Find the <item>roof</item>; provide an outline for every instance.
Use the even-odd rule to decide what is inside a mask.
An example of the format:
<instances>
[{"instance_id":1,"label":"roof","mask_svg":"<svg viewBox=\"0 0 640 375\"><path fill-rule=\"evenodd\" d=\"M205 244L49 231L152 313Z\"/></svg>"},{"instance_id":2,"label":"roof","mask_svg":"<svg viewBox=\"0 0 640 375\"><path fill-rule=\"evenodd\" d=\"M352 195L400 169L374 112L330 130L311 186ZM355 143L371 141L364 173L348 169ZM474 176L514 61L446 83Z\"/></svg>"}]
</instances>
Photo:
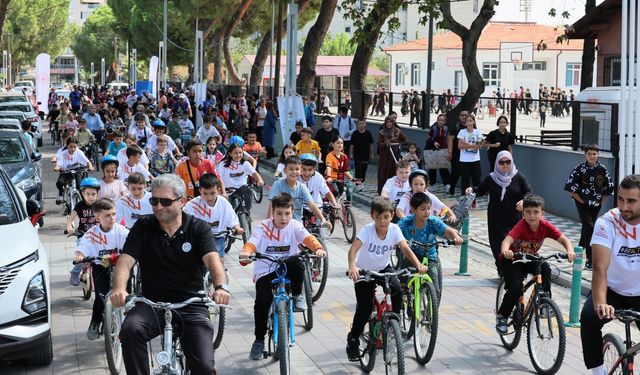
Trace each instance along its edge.
<instances>
[{"instance_id":1,"label":"roof","mask_svg":"<svg viewBox=\"0 0 640 375\"><path fill-rule=\"evenodd\" d=\"M353 56L318 56L316 64L316 76L349 76L352 63L353 63ZM367 75L372 76L388 76L389 73L373 68L368 68ZM287 60L286 56L281 56L281 70L283 75L287 64ZM263 78L269 78L269 58L265 63ZM250 65L253 65L256 55L245 55L244 58ZM299 74L299 65L301 56L297 56L297 71Z\"/></svg>"},{"instance_id":2,"label":"roof","mask_svg":"<svg viewBox=\"0 0 640 375\"><path fill-rule=\"evenodd\" d=\"M547 45L547 50L582 50L583 44L581 40L573 40L569 43L557 44L555 39L563 33L560 29L557 30L552 26L538 24L531 22L489 22L485 27L481 34L477 48L481 50L485 49L489 50L500 49L501 42L533 42L534 48L543 40ZM433 50L462 49L462 40L457 35L450 31L433 35ZM428 38L422 38L385 48L385 52L427 50L428 44Z\"/></svg>"},{"instance_id":3,"label":"roof","mask_svg":"<svg viewBox=\"0 0 640 375\"><path fill-rule=\"evenodd\" d=\"M608 29L613 15L618 12L621 12L621 4L622 0L605 0L590 12L575 22L571 27L570 31L567 33L570 39L581 39L591 34L597 33L598 30L604 30Z\"/></svg>"}]
</instances>

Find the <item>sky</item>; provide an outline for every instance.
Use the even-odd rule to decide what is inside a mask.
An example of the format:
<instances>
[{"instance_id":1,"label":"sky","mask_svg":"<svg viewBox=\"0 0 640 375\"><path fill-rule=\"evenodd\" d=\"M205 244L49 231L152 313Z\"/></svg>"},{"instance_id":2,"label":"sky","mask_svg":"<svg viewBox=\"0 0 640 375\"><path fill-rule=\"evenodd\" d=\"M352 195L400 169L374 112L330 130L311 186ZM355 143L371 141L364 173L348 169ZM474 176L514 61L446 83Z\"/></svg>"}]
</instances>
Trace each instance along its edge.
<instances>
[{"instance_id":1,"label":"sky","mask_svg":"<svg viewBox=\"0 0 640 375\"><path fill-rule=\"evenodd\" d=\"M532 7L532 11L529 20L537 23L555 26L567 23L572 24L584 15L584 8L585 0L530 0ZM521 0L500 0L492 21L525 21L525 16L523 12L520 12L520 6ZM571 14L568 20L562 18L560 15L565 10ZM548 13L551 8L555 8L557 14L555 18L549 16ZM596 5L600 4L604 0L596 0Z\"/></svg>"}]
</instances>

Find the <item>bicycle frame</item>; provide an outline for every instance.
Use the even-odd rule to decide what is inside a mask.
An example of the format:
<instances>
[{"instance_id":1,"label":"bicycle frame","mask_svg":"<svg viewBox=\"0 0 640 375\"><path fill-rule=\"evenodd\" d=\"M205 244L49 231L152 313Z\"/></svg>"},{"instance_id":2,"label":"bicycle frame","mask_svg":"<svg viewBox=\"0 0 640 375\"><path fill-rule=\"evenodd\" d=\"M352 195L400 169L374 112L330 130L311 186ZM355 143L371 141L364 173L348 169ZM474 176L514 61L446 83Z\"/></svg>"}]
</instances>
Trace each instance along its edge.
<instances>
[{"instance_id":1,"label":"bicycle frame","mask_svg":"<svg viewBox=\"0 0 640 375\"><path fill-rule=\"evenodd\" d=\"M407 284L408 288L413 291L414 316L416 320L416 322L420 320L420 309L414 306L421 306L421 295L420 291L423 283L433 283L433 281L429 275L426 273L424 274L420 274L412 275L409 280ZM422 264L426 267L428 267L428 257L424 257ZM432 313L433 305L429 304L430 309L429 314L431 317Z\"/></svg>"},{"instance_id":2,"label":"bicycle frame","mask_svg":"<svg viewBox=\"0 0 640 375\"><path fill-rule=\"evenodd\" d=\"M293 306L292 301L286 290L286 285L292 283L285 276L287 271L286 264L282 263L276 270L277 278L271 281L272 285L276 285L276 290L273 294L274 296L272 304L273 322L273 336L276 349L279 338L278 335L278 310L274 307L283 301L286 303L289 315L288 319L289 331L289 346L293 347L295 343L294 323L293 314Z\"/></svg>"}]
</instances>

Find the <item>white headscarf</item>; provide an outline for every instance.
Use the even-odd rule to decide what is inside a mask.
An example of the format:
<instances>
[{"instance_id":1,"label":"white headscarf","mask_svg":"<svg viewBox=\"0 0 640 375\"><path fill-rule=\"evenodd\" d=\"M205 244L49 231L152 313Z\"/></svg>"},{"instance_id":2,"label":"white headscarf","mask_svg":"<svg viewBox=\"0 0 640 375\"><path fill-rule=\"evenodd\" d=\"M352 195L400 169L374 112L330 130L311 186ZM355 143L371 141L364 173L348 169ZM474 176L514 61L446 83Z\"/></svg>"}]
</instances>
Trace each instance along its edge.
<instances>
[{"instance_id":1,"label":"white headscarf","mask_svg":"<svg viewBox=\"0 0 640 375\"><path fill-rule=\"evenodd\" d=\"M518 172L515 165L512 155L509 151L504 150L498 153L494 166L494 171L489 174L496 184L497 184L502 188L500 201L502 201L504 197L506 192L506 188L511 184L512 179ZM511 160L511 166L509 171L504 174L500 168L499 161L504 158Z\"/></svg>"}]
</instances>

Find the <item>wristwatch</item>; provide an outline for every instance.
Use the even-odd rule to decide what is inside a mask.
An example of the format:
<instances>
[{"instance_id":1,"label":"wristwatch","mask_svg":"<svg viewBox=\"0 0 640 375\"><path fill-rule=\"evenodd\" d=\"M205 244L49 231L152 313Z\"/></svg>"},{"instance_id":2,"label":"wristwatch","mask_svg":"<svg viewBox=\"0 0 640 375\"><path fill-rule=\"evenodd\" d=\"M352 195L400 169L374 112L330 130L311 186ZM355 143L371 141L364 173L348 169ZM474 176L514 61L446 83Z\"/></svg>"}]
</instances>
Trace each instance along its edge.
<instances>
[{"instance_id":1,"label":"wristwatch","mask_svg":"<svg viewBox=\"0 0 640 375\"><path fill-rule=\"evenodd\" d=\"M230 290L228 284L224 283L222 284L216 285L214 288L216 291L220 289L224 290L225 292L230 293Z\"/></svg>"}]
</instances>

